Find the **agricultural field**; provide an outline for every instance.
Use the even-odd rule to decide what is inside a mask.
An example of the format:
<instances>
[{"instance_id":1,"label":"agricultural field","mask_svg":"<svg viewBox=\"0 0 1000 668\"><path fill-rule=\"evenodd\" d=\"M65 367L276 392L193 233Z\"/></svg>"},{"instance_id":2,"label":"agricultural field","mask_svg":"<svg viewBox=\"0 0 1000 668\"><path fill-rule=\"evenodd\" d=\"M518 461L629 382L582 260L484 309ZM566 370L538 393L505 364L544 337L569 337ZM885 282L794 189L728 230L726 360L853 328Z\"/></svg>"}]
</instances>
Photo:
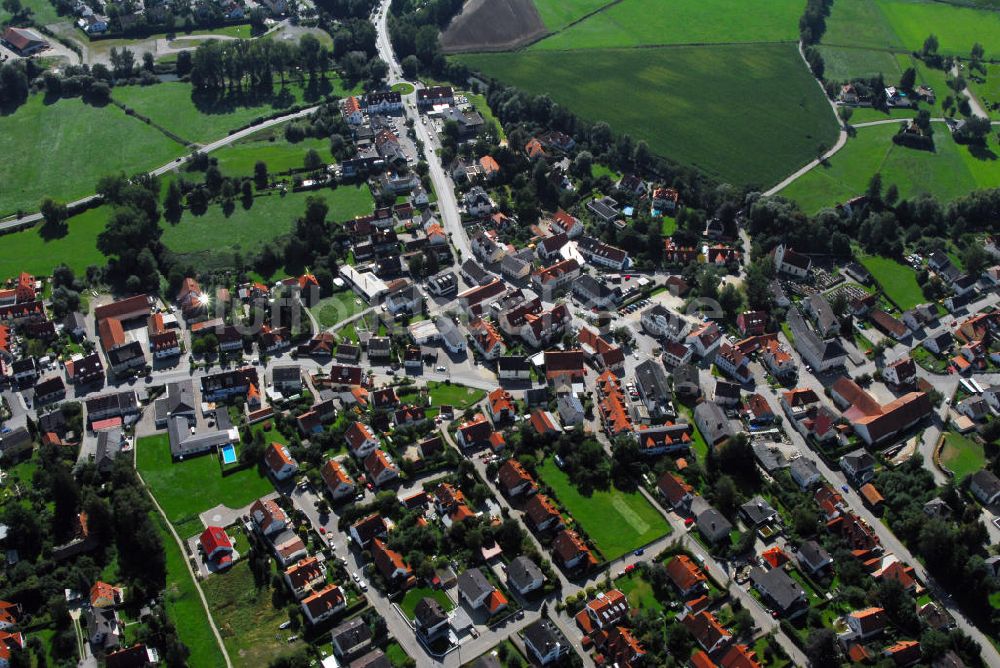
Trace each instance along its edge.
<instances>
[{"instance_id":1,"label":"agricultural field","mask_svg":"<svg viewBox=\"0 0 1000 668\"><path fill-rule=\"evenodd\" d=\"M779 194L798 202L807 213L814 213L823 208L835 205L863 193L873 174L880 172L885 186L896 184L901 198L909 198L924 192L929 192L945 202L977 189L1000 186L1000 166L996 159L1000 149L995 136L989 139L989 153L979 158L966 146L955 144L943 122L933 124L936 152L917 150L896 145L891 139L899 127L893 123L857 129L856 136L848 140L848 144L829 160L827 165L817 167L782 190Z\"/></svg>"},{"instance_id":2,"label":"agricultural field","mask_svg":"<svg viewBox=\"0 0 1000 668\"><path fill-rule=\"evenodd\" d=\"M944 442L940 456L941 463L954 474L956 482L960 482L966 477L982 469L986 463L983 446L975 441L955 432L947 432L944 437Z\"/></svg>"},{"instance_id":3,"label":"agricultural field","mask_svg":"<svg viewBox=\"0 0 1000 668\"><path fill-rule=\"evenodd\" d=\"M681 0L670 3L668 12L650 0L621 0L544 40L533 45L530 50L571 50L681 44L722 44L768 42L794 42L798 37L798 19L802 12L802 4L796 0L778 0L748 3L737 0Z\"/></svg>"},{"instance_id":4,"label":"agricultural field","mask_svg":"<svg viewBox=\"0 0 1000 668\"><path fill-rule=\"evenodd\" d=\"M877 60L882 65L889 66L884 56L875 56L874 51L905 53L921 50L924 41L932 32L939 40L939 54L967 56L976 41L984 45L988 57L995 56L1000 49L1000 15L994 11L925 0L838 0L834 3L821 43L827 47L848 47L868 51L869 62L854 71L853 76L859 76ZM842 74L842 67L835 62L833 73L828 69L827 76L834 78ZM890 71L884 73L890 79ZM824 49L824 57L829 53Z\"/></svg>"},{"instance_id":5,"label":"agricultural field","mask_svg":"<svg viewBox=\"0 0 1000 668\"><path fill-rule=\"evenodd\" d=\"M645 140L654 152L681 163L693 164L713 176L733 183L762 186L773 184L814 157L820 144L830 147L836 139L837 123L820 89L797 54L794 44L597 50L585 57L575 52L534 51L459 56L471 68L535 94L546 93L556 102L567 105L586 120L608 120L617 131L628 133L636 140ZM769 105L734 105L735 100L768 99ZM608 99L629 101L614 107L614 116L609 116Z\"/></svg>"},{"instance_id":6,"label":"agricultural field","mask_svg":"<svg viewBox=\"0 0 1000 668\"><path fill-rule=\"evenodd\" d=\"M159 434L138 439L136 462L139 472L182 539L195 535L203 529L199 514L219 504L232 508L241 508L258 498L274 491L271 481L254 468L246 469L222 477L219 455L210 453L175 463L171 458L167 434Z\"/></svg>"},{"instance_id":7,"label":"agricultural field","mask_svg":"<svg viewBox=\"0 0 1000 668\"><path fill-rule=\"evenodd\" d=\"M254 250L266 242L291 232L294 221L304 213L308 196L323 197L329 206L328 220L340 222L370 212L375 208L368 187L343 186L334 190L323 190L291 193L283 197L276 194L254 198L252 207L246 211L238 200L233 211L228 217L219 204L212 204L204 215L196 216L186 210L177 224L163 222L162 242L173 251L184 256L186 260L206 266L230 261L234 251L246 253Z\"/></svg>"},{"instance_id":8,"label":"agricultural field","mask_svg":"<svg viewBox=\"0 0 1000 668\"><path fill-rule=\"evenodd\" d=\"M318 104L325 95L344 95L354 91L346 91L337 75L328 75L327 80L320 80L311 85L289 81L284 87L279 83L275 83L273 92L263 94L240 91L219 95L209 92L193 92L190 84L181 82L162 83L157 85L116 87L111 94L115 100L129 107L187 141L199 143L208 143L225 137L229 131L244 126L257 117L267 116L299 104Z\"/></svg>"},{"instance_id":9,"label":"agricultural field","mask_svg":"<svg viewBox=\"0 0 1000 668\"><path fill-rule=\"evenodd\" d=\"M490 51L514 49L541 38L547 33L546 28L532 0L471 0L452 21L441 37L441 45L446 52L456 53L466 51Z\"/></svg>"},{"instance_id":10,"label":"agricultural field","mask_svg":"<svg viewBox=\"0 0 1000 668\"><path fill-rule=\"evenodd\" d=\"M861 256L860 261L871 274L881 287L887 296L902 310L909 309L926 301L918 283L913 269L892 259L878 256Z\"/></svg>"},{"instance_id":11,"label":"agricultural field","mask_svg":"<svg viewBox=\"0 0 1000 668\"><path fill-rule=\"evenodd\" d=\"M185 153L185 148L154 128L125 114L113 105L95 107L75 98L47 103L43 95L31 95L25 104L9 115L0 115L0 151L5 157L0 166L0 217L20 211L37 211L40 200L47 196L64 201L71 201L92 193L98 179L104 175L121 171L131 173L155 168Z\"/></svg>"},{"instance_id":12,"label":"agricultural field","mask_svg":"<svg viewBox=\"0 0 1000 668\"><path fill-rule=\"evenodd\" d=\"M545 484L552 488L559 501L595 543L607 561L614 560L669 533L671 529L661 514L639 492L624 492L615 488L595 491L589 496L582 495L564 472L556 466L553 459L549 458L538 468L538 472Z\"/></svg>"},{"instance_id":13,"label":"agricultural field","mask_svg":"<svg viewBox=\"0 0 1000 668\"><path fill-rule=\"evenodd\" d=\"M222 668L226 665L222 654L209 625L209 621L196 589L195 584L186 564L186 558L177 544L161 516L154 512L152 516L160 534L166 557L166 585L163 597L168 616L175 626L180 640L190 649L189 663L193 666L203 666L207 668Z\"/></svg>"},{"instance_id":14,"label":"agricultural field","mask_svg":"<svg viewBox=\"0 0 1000 668\"><path fill-rule=\"evenodd\" d=\"M534 0L535 5L546 28L551 32L557 32L599 10L612 4L614 0Z\"/></svg>"}]
</instances>

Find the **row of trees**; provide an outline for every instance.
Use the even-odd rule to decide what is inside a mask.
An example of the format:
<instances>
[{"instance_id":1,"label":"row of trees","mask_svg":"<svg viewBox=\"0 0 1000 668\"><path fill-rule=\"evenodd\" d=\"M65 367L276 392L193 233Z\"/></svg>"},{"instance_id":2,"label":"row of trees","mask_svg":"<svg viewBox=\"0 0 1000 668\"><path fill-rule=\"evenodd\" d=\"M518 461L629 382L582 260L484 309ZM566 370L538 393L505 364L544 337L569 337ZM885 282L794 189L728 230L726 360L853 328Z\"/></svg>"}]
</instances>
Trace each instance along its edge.
<instances>
[{"instance_id":1,"label":"row of trees","mask_svg":"<svg viewBox=\"0 0 1000 668\"><path fill-rule=\"evenodd\" d=\"M197 89L229 89L254 88L271 85L277 76L284 83L286 75L301 66L311 77L330 68L332 55L314 35L307 34L302 37L297 45L278 40L212 40L202 44L195 50L190 74L192 83Z\"/></svg>"}]
</instances>

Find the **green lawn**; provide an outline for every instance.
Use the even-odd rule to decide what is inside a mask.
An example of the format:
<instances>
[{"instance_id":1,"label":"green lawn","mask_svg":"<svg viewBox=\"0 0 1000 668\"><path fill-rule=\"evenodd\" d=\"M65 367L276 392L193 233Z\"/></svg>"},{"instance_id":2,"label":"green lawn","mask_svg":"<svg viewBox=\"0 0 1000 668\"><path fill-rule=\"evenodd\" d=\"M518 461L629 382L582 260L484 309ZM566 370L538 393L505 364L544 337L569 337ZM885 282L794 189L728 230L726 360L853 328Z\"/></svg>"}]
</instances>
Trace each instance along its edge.
<instances>
[{"instance_id":1,"label":"green lawn","mask_svg":"<svg viewBox=\"0 0 1000 668\"><path fill-rule=\"evenodd\" d=\"M634 571L615 580L615 585L626 597L632 609L649 609L655 612L662 612L664 605L657 599L649 582L642 578L638 571Z\"/></svg>"},{"instance_id":2,"label":"green lawn","mask_svg":"<svg viewBox=\"0 0 1000 668\"><path fill-rule=\"evenodd\" d=\"M561 30L571 23L577 21L602 7L612 4L612 0L533 0L546 27L552 32Z\"/></svg>"},{"instance_id":3,"label":"green lawn","mask_svg":"<svg viewBox=\"0 0 1000 668\"><path fill-rule=\"evenodd\" d=\"M591 165L591 177L597 179L603 176L610 178L613 182L617 182L621 178L621 174L617 173L609 167L603 164L597 163Z\"/></svg>"},{"instance_id":4,"label":"green lawn","mask_svg":"<svg viewBox=\"0 0 1000 668\"><path fill-rule=\"evenodd\" d=\"M398 642L394 641L387 645L384 651L386 656L394 668L401 668L410 664L410 658L406 652Z\"/></svg>"},{"instance_id":5,"label":"green lawn","mask_svg":"<svg viewBox=\"0 0 1000 668\"><path fill-rule=\"evenodd\" d=\"M596 491L590 496L583 496L571 482L565 473L556 466L553 459L547 459L537 470L546 484L550 486L561 503L596 544L608 562L670 533L670 527L660 513L638 492L627 493L612 487L606 491Z\"/></svg>"},{"instance_id":6,"label":"green lawn","mask_svg":"<svg viewBox=\"0 0 1000 668\"><path fill-rule=\"evenodd\" d=\"M49 275L54 267L61 263L67 264L80 276L88 265L105 265L105 258L96 248L96 237L104 228L107 219L105 209L92 209L71 218L68 234L61 238L47 241L41 237L36 227L0 236L0 245L4 249L0 256L0 281L26 271L40 277Z\"/></svg>"},{"instance_id":7,"label":"green lawn","mask_svg":"<svg viewBox=\"0 0 1000 668\"><path fill-rule=\"evenodd\" d=\"M844 148L829 160L827 165L818 166L782 190L780 194L799 203L806 212L814 213L825 207L833 206L863 193L873 175L879 172L885 185L896 184L901 198L910 198L927 191L943 201L950 201L973 190L1000 186L1000 162L996 159L1000 149L995 136L989 138L989 151L978 158L967 146L955 144L943 122L933 126L936 151L932 152L903 147L893 143L892 138L899 129L895 124L859 128Z\"/></svg>"},{"instance_id":8,"label":"green lawn","mask_svg":"<svg viewBox=\"0 0 1000 668\"><path fill-rule=\"evenodd\" d=\"M802 12L801 3L796 0L772 0L768 2L747 2L739 0L675 0L666 7L656 0L622 0L560 32L531 46L528 50L568 50L683 44L703 44L795 41L798 37L798 18Z\"/></svg>"},{"instance_id":9,"label":"green lawn","mask_svg":"<svg viewBox=\"0 0 1000 668\"><path fill-rule=\"evenodd\" d=\"M473 69L516 86L532 94L544 93L589 121L607 120L617 132L629 133L634 140L645 140L653 151L681 163L694 164L713 176L733 183L762 186L771 185L813 158L819 145L831 146L836 139L837 123L821 91L792 44L669 47L642 49L602 49L586 53L550 51L465 55L458 57ZM735 105L735 100L768 100L767 104ZM609 115L609 100L620 102Z\"/></svg>"},{"instance_id":10,"label":"green lawn","mask_svg":"<svg viewBox=\"0 0 1000 668\"><path fill-rule=\"evenodd\" d=\"M691 437L692 441L690 446L700 461L704 462L707 457L709 448L704 438L694 420L692 411L686 406L679 404L678 409L686 418L686 420L692 427Z\"/></svg>"},{"instance_id":11,"label":"green lawn","mask_svg":"<svg viewBox=\"0 0 1000 668\"><path fill-rule=\"evenodd\" d=\"M49 196L59 200L70 201L91 194L100 176L121 171L132 173L157 167L184 153L185 148L139 120L127 116L115 106L93 107L76 98L59 100L47 105L42 95L32 95L25 104L9 115L0 115L0 153L6 157L0 163L0 217L20 211L35 211L43 197Z\"/></svg>"},{"instance_id":12,"label":"green lawn","mask_svg":"<svg viewBox=\"0 0 1000 668\"><path fill-rule=\"evenodd\" d=\"M323 328L328 328L348 318L369 308L368 304L359 296L351 290L346 290L321 300L310 309L316 319Z\"/></svg>"},{"instance_id":13,"label":"green lawn","mask_svg":"<svg viewBox=\"0 0 1000 668\"><path fill-rule=\"evenodd\" d=\"M218 454L209 453L176 463L172 462L167 434L139 438L137 446L137 468L180 536L186 538L199 533L203 527L197 515L219 504L232 508L241 508L258 498L274 491L271 481L254 469L248 469L223 477Z\"/></svg>"},{"instance_id":14,"label":"green lawn","mask_svg":"<svg viewBox=\"0 0 1000 668\"><path fill-rule=\"evenodd\" d=\"M906 310L926 301L916 279L913 269L892 259L876 256L861 256L860 261L881 286L888 297L902 310Z\"/></svg>"},{"instance_id":15,"label":"green lawn","mask_svg":"<svg viewBox=\"0 0 1000 668\"><path fill-rule=\"evenodd\" d=\"M427 385L432 406L449 405L460 411L482 401L486 395L485 390L467 387L463 385L453 384L449 385L439 381L429 381Z\"/></svg>"},{"instance_id":16,"label":"green lawn","mask_svg":"<svg viewBox=\"0 0 1000 668\"><path fill-rule=\"evenodd\" d=\"M947 432L944 437L945 441L940 456L942 464L954 474L956 482L959 482L967 476L980 470L985 466L986 461L982 444L955 432Z\"/></svg>"},{"instance_id":17,"label":"green lawn","mask_svg":"<svg viewBox=\"0 0 1000 668\"><path fill-rule=\"evenodd\" d=\"M413 620L415 608L420 601L425 597L429 597L436 600L447 612L454 608L454 604L448 597L443 590L424 587L422 588L415 588L408 591L400 602L400 607L409 619Z\"/></svg>"},{"instance_id":18,"label":"green lawn","mask_svg":"<svg viewBox=\"0 0 1000 668\"><path fill-rule=\"evenodd\" d=\"M414 85L404 82L400 83L395 84L391 87L391 91L398 92L402 95L408 95L414 93Z\"/></svg>"},{"instance_id":19,"label":"green lawn","mask_svg":"<svg viewBox=\"0 0 1000 668\"><path fill-rule=\"evenodd\" d=\"M665 237L673 235L677 228L676 218L669 216L664 216L661 225L661 235Z\"/></svg>"},{"instance_id":20,"label":"green lawn","mask_svg":"<svg viewBox=\"0 0 1000 668\"><path fill-rule=\"evenodd\" d=\"M210 628L208 618L202 605L193 581L185 563L185 557L174 540L161 516L154 512L152 516L160 531L166 557L167 579L164 598L167 615L176 627L179 638L190 649L189 665L210 668L223 668L225 663L222 653Z\"/></svg>"},{"instance_id":21,"label":"green lawn","mask_svg":"<svg viewBox=\"0 0 1000 668\"><path fill-rule=\"evenodd\" d=\"M58 14L53 4L47 0L21 0L22 7L31 9L31 13L30 17L36 24L46 25L58 22L64 20ZM6 9L0 8L0 23L6 23L12 16Z\"/></svg>"},{"instance_id":22,"label":"green lawn","mask_svg":"<svg viewBox=\"0 0 1000 668\"><path fill-rule=\"evenodd\" d=\"M276 609L272 603L272 593L269 588L257 589L247 560L239 560L228 572L211 575L203 581L202 586L230 657L236 665L257 666L268 665L279 656L298 650L302 641L287 643L286 638L296 634L293 629L279 630L278 626L289 619L284 609Z\"/></svg>"},{"instance_id":23,"label":"green lawn","mask_svg":"<svg viewBox=\"0 0 1000 668\"><path fill-rule=\"evenodd\" d=\"M303 167L305 154L311 149L316 150L327 164L332 163L334 159L329 150L329 143L325 140L317 138L309 138L297 143L291 143L283 140L283 126L279 126L275 131L263 131L210 154L218 160L219 169L226 175L239 176L252 176L257 161L265 162L271 175Z\"/></svg>"},{"instance_id":24,"label":"green lawn","mask_svg":"<svg viewBox=\"0 0 1000 668\"><path fill-rule=\"evenodd\" d=\"M231 262L233 252L238 250L244 253L254 250L264 243L291 232L295 220L304 214L307 197L317 196L325 199L329 207L328 220L340 222L371 212L374 208L374 201L367 186L356 187L348 185L332 190L327 189L288 194L284 196L277 194L254 198L252 207L246 211L238 200L231 214L227 217L221 205L211 205L205 214L197 217L186 210L177 224L163 222L162 242L171 250L202 266L212 266Z\"/></svg>"},{"instance_id":25,"label":"green lawn","mask_svg":"<svg viewBox=\"0 0 1000 668\"><path fill-rule=\"evenodd\" d=\"M180 82L165 83L149 86L136 86L116 87L113 92L114 99L134 109L187 141L206 143L225 137L228 131L243 126L256 117L269 115L301 103L317 103L327 94L343 95L346 91L337 76L331 74L326 81L317 80L312 86L290 81L284 88L277 82L271 94L232 93L219 96L211 93L193 93L191 84Z\"/></svg>"}]
</instances>

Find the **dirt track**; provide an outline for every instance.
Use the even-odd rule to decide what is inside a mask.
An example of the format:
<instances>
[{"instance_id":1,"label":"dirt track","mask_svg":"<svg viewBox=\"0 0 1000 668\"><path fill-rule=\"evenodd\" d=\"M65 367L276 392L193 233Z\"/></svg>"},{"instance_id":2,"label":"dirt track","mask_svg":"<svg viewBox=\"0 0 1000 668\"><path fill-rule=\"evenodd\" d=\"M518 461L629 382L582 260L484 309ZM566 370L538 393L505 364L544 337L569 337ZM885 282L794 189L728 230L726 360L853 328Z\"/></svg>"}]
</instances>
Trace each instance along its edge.
<instances>
[{"instance_id":1,"label":"dirt track","mask_svg":"<svg viewBox=\"0 0 1000 668\"><path fill-rule=\"evenodd\" d=\"M547 31L532 0L469 0L463 10L451 23L441 37L441 44L445 51L451 53L477 51L499 51L515 49L538 40L546 35Z\"/></svg>"}]
</instances>

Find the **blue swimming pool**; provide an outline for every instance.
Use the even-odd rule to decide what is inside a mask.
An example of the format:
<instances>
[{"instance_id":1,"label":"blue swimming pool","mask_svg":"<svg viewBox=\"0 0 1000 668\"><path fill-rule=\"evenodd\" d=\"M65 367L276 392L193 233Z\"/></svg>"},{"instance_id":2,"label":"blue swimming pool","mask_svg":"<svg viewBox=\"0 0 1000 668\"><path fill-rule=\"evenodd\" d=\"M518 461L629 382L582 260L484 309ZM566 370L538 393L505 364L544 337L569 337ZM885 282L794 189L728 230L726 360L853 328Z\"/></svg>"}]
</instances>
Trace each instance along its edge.
<instances>
[{"instance_id":1,"label":"blue swimming pool","mask_svg":"<svg viewBox=\"0 0 1000 668\"><path fill-rule=\"evenodd\" d=\"M235 446L232 444L227 444L221 448L222 461L224 465L232 464L237 461Z\"/></svg>"}]
</instances>

